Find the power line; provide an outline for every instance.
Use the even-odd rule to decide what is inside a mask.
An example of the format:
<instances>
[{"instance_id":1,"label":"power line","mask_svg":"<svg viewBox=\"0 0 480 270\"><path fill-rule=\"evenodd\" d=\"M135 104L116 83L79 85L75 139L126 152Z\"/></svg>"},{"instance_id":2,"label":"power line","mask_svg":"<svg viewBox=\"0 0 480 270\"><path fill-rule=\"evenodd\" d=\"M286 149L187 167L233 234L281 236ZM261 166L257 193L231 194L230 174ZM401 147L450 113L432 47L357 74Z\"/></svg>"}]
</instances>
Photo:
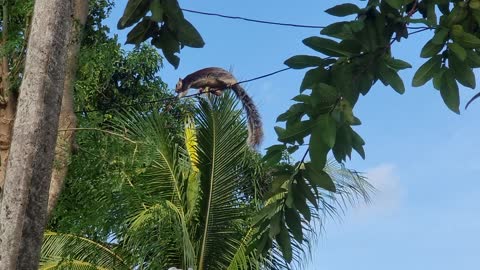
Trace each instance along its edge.
<instances>
[{"instance_id":1,"label":"power line","mask_svg":"<svg viewBox=\"0 0 480 270\"><path fill-rule=\"evenodd\" d=\"M215 13L206 12L187 9L181 9L184 11L192 13L210 16L223 17L221 18L235 19L264 24L276 25L294 27L301 28L305 28L322 29L326 26L310 25L298 24L284 23L268 21L263 20L253 19L237 16L232 16Z\"/></svg>"},{"instance_id":2,"label":"power line","mask_svg":"<svg viewBox=\"0 0 480 270\"><path fill-rule=\"evenodd\" d=\"M186 98L198 96L205 93L206 92L199 92L197 93L188 95L181 97L176 97L178 96L172 97L164 98L156 100L141 102L136 102L138 103L119 105L113 106L109 108L104 109L84 110L75 111L74 113L83 113L101 111L105 111L117 108L122 108L131 107L139 105L151 104L158 103L171 100L178 100L182 98ZM260 79L271 76L284 71L291 69L292 68L283 68L285 69L278 70L274 72L250 79L238 82L230 86L231 87L242 83L254 81ZM210 93L216 92L214 91L207 91Z\"/></svg>"},{"instance_id":3,"label":"power line","mask_svg":"<svg viewBox=\"0 0 480 270\"><path fill-rule=\"evenodd\" d=\"M283 69L279 70L278 70L274 72L264 75L250 79L238 82L233 85L237 85L239 84L253 81L267 77L271 76L284 71L291 69L290 67L286 68Z\"/></svg>"},{"instance_id":4,"label":"power line","mask_svg":"<svg viewBox=\"0 0 480 270\"><path fill-rule=\"evenodd\" d=\"M183 11L191 13L210 16L214 16L223 18L232 19L242 20L250 22L265 24L274 25L302 28L323 29L327 27L328 26L310 25L298 24L277 22L262 20L254 19L238 16L225 15L223 14L207 12L188 9L186 9L182 8ZM407 29L415 30L416 29L434 29L433 27L415 26L407 26Z\"/></svg>"}]
</instances>

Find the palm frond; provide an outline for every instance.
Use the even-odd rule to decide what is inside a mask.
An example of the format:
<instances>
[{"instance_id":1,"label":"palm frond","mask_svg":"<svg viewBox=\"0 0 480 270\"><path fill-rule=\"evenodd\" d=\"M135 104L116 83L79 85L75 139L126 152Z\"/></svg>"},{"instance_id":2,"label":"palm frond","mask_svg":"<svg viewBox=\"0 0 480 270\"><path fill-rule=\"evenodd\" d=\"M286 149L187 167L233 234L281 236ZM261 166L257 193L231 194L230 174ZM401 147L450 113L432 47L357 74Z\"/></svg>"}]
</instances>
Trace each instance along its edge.
<instances>
[{"instance_id":1,"label":"palm frond","mask_svg":"<svg viewBox=\"0 0 480 270\"><path fill-rule=\"evenodd\" d=\"M104 245L82 237L69 234L65 234L53 232L45 232L42 247L40 265L40 269L99 269L132 269L124 260L120 255L110 248Z\"/></svg>"},{"instance_id":2,"label":"palm frond","mask_svg":"<svg viewBox=\"0 0 480 270\"><path fill-rule=\"evenodd\" d=\"M244 219L244 213L238 199L238 188L239 181L245 181L238 175L242 175L242 170L238 165L242 163L242 158L247 148L246 139L247 135L244 120L240 115L241 111L236 109L236 103L231 95L225 95L221 97L201 100L197 110L196 117L198 128L198 149L201 187L203 196L200 206L200 216L198 262L198 269L226 269L229 263L234 256L236 251L241 244L241 236L231 228L234 221Z\"/></svg>"},{"instance_id":3,"label":"palm frond","mask_svg":"<svg viewBox=\"0 0 480 270\"><path fill-rule=\"evenodd\" d=\"M143 169L130 180L132 189L139 195L137 204L132 207L128 221L129 229L123 242L132 250L141 250L145 246L155 246L155 243L147 244L151 241L157 241L162 244L156 248L137 252L145 263L154 268L160 265L192 266L195 260L195 256L187 227L186 213L189 209L186 191L195 185L188 181L196 174L193 170L187 151L175 142L168 130L168 125L158 112L145 115L138 113L125 113L116 124L116 129L124 131L128 135L144 143L139 147L137 156L140 160L144 160ZM149 240L142 240L148 232L159 232L163 231Z\"/></svg>"}]
</instances>

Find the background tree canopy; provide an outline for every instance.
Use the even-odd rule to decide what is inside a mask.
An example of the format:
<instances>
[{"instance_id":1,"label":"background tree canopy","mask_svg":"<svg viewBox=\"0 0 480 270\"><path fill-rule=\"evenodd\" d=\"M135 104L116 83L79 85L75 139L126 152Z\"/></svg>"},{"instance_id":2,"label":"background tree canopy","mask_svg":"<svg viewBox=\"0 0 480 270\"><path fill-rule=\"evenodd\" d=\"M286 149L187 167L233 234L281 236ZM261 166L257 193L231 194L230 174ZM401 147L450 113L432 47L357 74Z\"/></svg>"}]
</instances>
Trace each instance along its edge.
<instances>
[{"instance_id":1,"label":"background tree canopy","mask_svg":"<svg viewBox=\"0 0 480 270\"><path fill-rule=\"evenodd\" d=\"M309 253L318 228L326 214L334 215L348 203L368 199L369 186L361 175L342 166L354 151L364 160L366 155L357 111L363 99L378 82L400 94L407 92L403 72L416 66L410 84L415 87L431 84L450 111L460 113L461 87L476 89L474 68L480 66L480 5L478 1L418 0L382 0L340 4L327 9L326 13L339 19L326 26L313 26L286 24L246 19L255 22L298 27L321 28L320 34L305 38L301 43L316 53L294 55L283 61L288 69L299 70L308 68L289 109L276 118L281 125L274 128L279 142L267 148L265 155L253 153L246 148L242 138L245 134L244 122L230 95L220 98L200 98L197 106L190 100L175 100L158 76L163 58L146 41L162 51L163 57L176 69L180 63L179 53L184 47L201 48L206 44L200 33L184 15L183 11L212 16L219 15L182 9L176 0L129 0L117 25L120 30L132 26L126 37L126 43L137 45L130 52L123 51L102 21L108 17L112 1L92 1L83 37L76 39L83 22L73 20L69 40L65 91L67 98L75 79L75 104L60 113L61 119L75 112L79 120L60 125L61 136L72 130L80 130L75 144L63 137L56 149L66 149L67 154L58 156L55 171L65 169L71 147L76 154L72 159L64 193L50 221L42 255L42 267L166 268L171 266L200 269L229 269L288 268L299 265ZM11 134L9 112L15 109L17 88L24 75L23 67L32 8L30 0L14 7L6 0L2 4L2 101L6 128L0 127L5 142ZM399 58L393 49L399 43L421 33L430 35L416 53L425 60L417 66ZM3 161L8 157L9 144L4 142L1 154ZM25 219L28 226L42 227L41 222ZM83 41L80 56L71 48ZM466 108L480 96L475 94L465 104ZM5 219L0 224L0 228L10 228ZM3 202L1 214L10 207ZM71 74L78 63L78 76ZM330 156L337 162L328 162Z\"/></svg>"}]
</instances>

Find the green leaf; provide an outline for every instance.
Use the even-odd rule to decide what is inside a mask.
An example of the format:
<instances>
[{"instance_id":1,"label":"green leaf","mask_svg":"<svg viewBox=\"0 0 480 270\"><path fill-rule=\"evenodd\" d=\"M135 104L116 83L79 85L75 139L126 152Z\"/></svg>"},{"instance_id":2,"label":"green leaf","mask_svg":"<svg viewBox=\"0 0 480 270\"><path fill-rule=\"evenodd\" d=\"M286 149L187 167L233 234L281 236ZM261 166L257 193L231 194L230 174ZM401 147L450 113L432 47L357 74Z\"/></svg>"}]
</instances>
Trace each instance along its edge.
<instances>
[{"instance_id":1,"label":"green leaf","mask_svg":"<svg viewBox=\"0 0 480 270\"><path fill-rule=\"evenodd\" d=\"M437 25L437 18L435 10L435 4L433 3L428 2L426 3L427 11L427 19L430 25Z\"/></svg>"},{"instance_id":2,"label":"green leaf","mask_svg":"<svg viewBox=\"0 0 480 270\"><path fill-rule=\"evenodd\" d=\"M327 112L321 112L321 110L318 110L320 105L325 105L330 111L330 106L333 106L338 98L338 92L335 87L329 85L324 83L318 83L313 87L311 95L311 103L314 107L316 111L316 112L325 113Z\"/></svg>"},{"instance_id":3,"label":"green leaf","mask_svg":"<svg viewBox=\"0 0 480 270\"><path fill-rule=\"evenodd\" d=\"M332 151L336 160L340 163L341 163L346 160L346 156L350 157L351 156L352 146L352 130L350 126L348 125L343 125L337 129L337 133L336 142L333 148L332 147Z\"/></svg>"},{"instance_id":4,"label":"green leaf","mask_svg":"<svg viewBox=\"0 0 480 270\"><path fill-rule=\"evenodd\" d=\"M281 219L282 215L282 211L279 211L281 212L277 212L271 219L270 222L270 226L269 235L272 239L281 232L281 224L282 220Z\"/></svg>"},{"instance_id":5,"label":"green leaf","mask_svg":"<svg viewBox=\"0 0 480 270\"><path fill-rule=\"evenodd\" d=\"M456 42L457 42L464 48L469 49L473 49L480 48L480 39L474 35L469 33L463 32L463 29L462 32L458 35L453 35L452 33L452 39Z\"/></svg>"},{"instance_id":6,"label":"green leaf","mask_svg":"<svg viewBox=\"0 0 480 270\"><path fill-rule=\"evenodd\" d=\"M323 170L319 170L317 169L309 163L308 162L305 166L308 177L309 180L312 185L316 185L328 191L335 192L336 192L336 187L333 181L330 176L325 172Z\"/></svg>"},{"instance_id":7,"label":"green leaf","mask_svg":"<svg viewBox=\"0 0 480 270\"><path fill-rule=\"evenodd\" d=\"M357 69L356 65L352 63L348 63L350 64L334 65L330 71L332 75L331 78L331 84L336 87L337 90L345 100L347 100L353 105L356 103L360 94L355 85L352 79L358 76L356 73Z\"/></svg>"},{"instance_id":8,"label":"green leaf","mask_svg":"<svg viewBox=\"0 0 480 270\"><path fill-rule=\"evenodd\" d=\"M459 95L459 91L458 86L454 78L453 72L449 69L443 73L442 79L443 83L441 87L440 91L442 98L449 109L458 114L460 113L459 108L460 100Z\"/></svg>"},{"instance_id":9,"label":"green leaf","mask_svg":"<svg viewBox=\"0 0 480 270\"><path fill-rule=\"evenodd\" d=\"M330 151L331 147L329 147L325 140L330 140L330 135L333 131L329 131L327 136L324 132L322 125L315 125L312 129L309 144L309 155L313 166L319 170L323 170L326 163L327 157L328 152Z\"/></svg>"},{"instance_id":10,"label":"green leaf","mask_svg":"<svg viewBox=\"0 0 480 270\"><path fill-rule=\"evenodd\" d=\"M335 144L336 130L336 123L334 119L328 114L323 114L318 117L315 121L315 128L321 129L322 131L320 134L320 140L324 143L329 147L331 148Z\"/></svg>"},{"instance_id":11,"label":"green leaf","mask_svg":"<svg viewBox=\"0 0 480 270\"><path fill-rule=\"evenodd\" d=\"M433 76L440 68L442 57L441 55L436 55L427 61L418 69L414 75L412 82L412 86L417 87L423 85L433 77Z\"/></svg>"},{"instance_id":12,"label":"green leaf","mask_svg":"<svg viewBox=\"0 0 480 270\"><path fill-rule=\"evenodd\" d=\"M179 5L177 0L162 0L165 10L165 12L169 20L170 24L171 30L178 30L178 25L176 25L176 21L184 20L184 16L182 11Z\"/></svg>"},{"instance_id":13,"label":"green leaf","mask_svg":"<svg viewBox=\"0 0 480 270\"><path fill-rule=\"evenodd\" d=\"M435 89L440 90L442 86L442 79L443 73L448 69L444 66L442 66L440 71L434 74L432 82Z\"/></svg>"},{"instance_id":14,"label":"green leaf","mask_svg":"<svg viewBox=\"0 0 480 270\"><path fill-rule=\"evenodd\" d=\"M135 23L139 21L148 11L148 9L150 5L150 0L129 0L123 14L118 23L117 26L118 29L123 29L131 26Z\"/></svg>"},{"instance_id":15,"label":"green leaf","mask_svg":"<svg viewBox=\"0 0 480 270\"><path fill-rule=\"evenodd\" d=\"M303 241L303 234L301 220L299 213L294 209L287 207L285 209L285 220L287 225L290 229L295 240L301 244Z\"/></svg>"},{"instance_id":16,"label":"green leaf","mask_svg":"<svg viewBox=\"0 0 480 270\"><path fill-rule=\"evenodd\" d=\"M161 48L164 55L168 62L177 69L180 61L179 57L174 54L180 52L180 45L174 36L170 31L166 25L163 25L161 29L160 28L160 33L158 37L154 37L151 42L156 48Z\"/></svg>"},{"instance_id":17,"label":"green leaf","mask_svg":"<svg viewBox=\"0 0 480 270\"><path fill-rule=\"evenodd\" d=\"M300 189L295 187L297 185L293 183L292 187L292 191L291 191L293 195L294 203L295 208L299 210L299 211L306 220L309 221L311 220L311 213L310 209L307 204L306 199L303 193L297 191L300 191Z\"/></svg>"},{"instance_id":18,"label":"green leaf","mask_svg":"<svg viewBox=\"0 0 480 270\"><path fill-rule=\"evenodd\" d=\"M348 25L352 31L353 32L358 32L362 31L365 26L365 23L363 21L359 20L355 20L348 23Z\"/></svg>"},{"instance_id":19,"label":"green leaf","mask_svg":"<svg viewBox=\"0 0 480 270\"><path fill-rule=\"evenodd\" d=\"M282 122L287 121L293 119L301 119L301 118L305 113L306 109L306 105L301 103L297 103L295 104L294 104L284 113L278 116L276 120L278 122Z\"/></svg>"},{"instance_id":20,"label":"green leaf","mask_svg":"<svg viewBox=\"0 0 480 270\"><path fill-rule=\"evenodd\" d=\"M462 61L454 55L450 54L448 58L448 61L449 67L453 72L453 74L457 81L463 85L470 88L474 89L476 86L475 76L472 69L467 65L467 63Z\"/></svg>"},{"instance_id":21,"label":"green leaf","mask_svg":"<svg viewBox=\"0 0 480 270\"><path fill-rule=\"evenodd\" d=\"M480 1L476 0L473 0L469 2L469 7L473 9L478 9L476 10L480 9Z\"/></svg>"},{"instance_id":22,"label":"green leaf","mask_svg":"<svg viewBox=\"0 0 480 270\"><path fill-rule=\"evenodd\" d=\"M162 22L163 20L163 16L164 12L163 7L160 1L162 0L152 0L150 5L150 9L152 13L152 15L151 19L156 22Z\"/></svg>"},{"instance_id":23,"label":"green leaf","mask_svg":"<svg viewBox=\"0 0 480 270\"><path fill-rule=\"evenodd\" d=\"M317 68L313 69L307 71L301 84L300 89L301 93L304 90L313 88L315 84L326 81L328 77L329 72L322 67Z\"/></svg>"},{"instance_id":24,"label":"green leaf","mask_svg":"<svg viewBox=\"0 0 480 270\"><path fill-rule=\"evenodd\" d=\"M380 63L379 70L379 78L385 86L386 85L390 85L394 90L400 94L403 94L405 91L404 83L396 71L387 67L384 63Z\"/></svg>"},{"instance_id":25,"label":"green leaf","mask_svg":"<svg viewBox=\"0 0 480 270\"><path fill-rule=\"evenodd\" d=\"M301 69L309 67L322 66L324 66L330 64L336 60L328 59L324 59L319 57L306 55L297 55L287 59L284 63L284 64L291 68L296 69Z\"/></svg>"},{"instance_id":26,"label":"green leaf","mask_svg":"<svg viewBox=\"0 0 480 270\"><path fill-rule=\"evenodd\" d=\"M292 260L292 249L290 237L288 230L282 222L281 232L277 235L276 240L278 243L282 252L282 254L286 262L290 263Z\"/></svg>"},{"instance_id":27,"label":"green leaf","mask_svg":"<svg viewBox=\"0 0 480 270\"><path fill-rule=\"evenodd\" d=\"M306 103L304 104L310 104L311 102L311 98L309 95L301 94L300 94L291 99L298 102Z\"/></svg>"},{"instance_id":28,"label":"green leaf","mask_svg":"<svg viewBox=\"0 0 480 270\"><path fill-rule=\"evenodd\" d=\"M397 59L389 57L385 59L385 63L391 68L398 70L404 70L402 69L412 68L411 64L400 59Z\"/></svg>"},{"instance_id":29,"label":"green leaf","mask_svg":"<svg viewBox=\"0 0 480 270\"><path fill-rule=\"evenodd\" d=\"M268 163L269 164L275 164L279 163L282 158L283 154L283 150L284 152L286 150L286 146L284 144L280 144L278 145L274 145L267 148L265 149L267 150L265 155L263 156L262 160Z\"/></svg>"},{"instance_id":30,"label":"green leaf","mask_svg":"<svg viewBox=\"0 0 480 270\"><path fill-rule=\"evenodd\" d=\"M431 40L431 41L433 44L442 45L445 43L448 37L449 31L449 29L445 28L442 27L441 29L436 32Z\"/></svg>"},{"instance_id":31,"label":"green leaf","mask_svg":"<svg viewBox=\"0 0 480 270\"><path fill-rule=\"evenodd\" d=\"M471 68L476 68L480 67L480 55L476 52L472 50L467 50L467 62Z\"/></svg>"},{"instance_id":32,"label":"green leaf","mask_svg":"<svg viewBox=\"0 0 480 270\"><path fill-rule=\"evenodd\" d=\"M402 7L404 0L385 0L389 5L395 9L400 9Z\"/></svg>"},{"instance_id":33,"label":"green leaf","mask_svg":"<svg viewBox=\"0 0 480 270\"><path fill-rule=\"evenodd\" d=\"M355 151L364 159L365 159L365 152L363 148L363 147L365 144L364 140L363 140L359 134L352 130L352 146Z\"/></svg>"},{"instance_id":34,"label":"green leaf","mask_svg":"<svg viewBox=\"0 0 480 270\"><path fill-rule=\"evenodd\" d=\"M351 53L353 55L357 55L361 53L362 49L362 44L357 41L358 40L350 39L343 39L339 44L339 48L343 51Z\"/></svg>"},{"instance_id":35,"label":"green leaf","mask_svg":"<svg viewBox=\"0 0 480 270\"><path fill-rule=\"evenodd\" d=\"M304 197L308 199L308 201L316 208L314 209L318 209L319 205L318 206L317 198L313 192L311 186L307 185L306 180L305 182L305 177L307 177L305 170L301 170L295 175L295 179L297 183L297 184L292 185L292 189L295 194L299 193L303 194Z\"/></svg>"},{"instance_id":36,"label":"green leaf","mask_svg":"<svg viewBox=\"0 0 480 270\"><path fill-rule=\"evenodd\" d=\"M454 5L454 7L451 11L449 15L447 17L443 25L445 25L448 27L450 27L456 24L461 22L465 19L468 14L468 10L466 8L462 7L459 5Z\"/></svg>"},{"instance_id":37,"label":"green leaf","mask_svg":"<svg viewBox=\"0 0 480 270\"><path fill-rule=\"evenodd\" d=\"M329 36L334 37L340 39L346 39L353 36L352 35L352 34L348 28L346 28L346 25L348 25L348 22L336 22L329 25L324 28L320 31L320 34Z\"/></svg>"},{"instance_id":38,"label":"green leaf","mask_svg":"<svg viewBox=\"0 0 480 270\"><path fill-rule=\"evenodd\" d=\"M296 140L302 139L309 134L312 127L313 122L311 120L307 120L305 121L300 121L296 123L292 126L287 128L280 131L280 133L277 132L278 137L278 141L287 143L288 142L292 142ZM276 132L278 127L275 127Z\"/></svg>"},{"instance_id":39,"label":"green leaf","mask_svg":"<svg viewBox=\"0 0 480 270\"><path fill-rule=\"evenodd\" d=\"M349 15L356 14L361 11L359 7L355 5L350 3L345 3L347 4L341 4L333 7L326 10L324 11L327 13L334 16L341 17L347 16Z\"/></svg>"},{"instance_id":40,"label":"green leaf","mask_svg":"<svg viewBox=\"0 0 480 270\"><path fill-rule=\"evenodd\" d=\"M334 41L329 39L313 36L315 37L310 37L303 40L303 43L314 50L324 54L328 56L340 57L345 56L351 56L351 53L342 50L337 42Z\"/></svg>"},{"instance_id":41,"label":"green leaf","mask_svg":"<svg viewBox=\"0 0 480 270\"><path fill-rule=\"evenodd\" d=\"M203 39L200 34L190 22L184 19L177 21L178 25L177 33L178 39L183 45L194 48L200 48L204 47L205 43Z\"/></svg>"},{"instance_id":42,"label":"green leaf","mask_svg":"<svg viewBox=\"0 0 480 270\"><path fill-rule=\"evenodd\" d=\"M461 61L465 61L467 54L466 50L457 43L448 43L447 46L451 52L453 52Z\"/></svg>"},{"instance_id":43,"label":"green leaf","mask_svg":"<svg viewBox=\"0 0 480 270\"><path fill-rule=\"evenodd\" d=\"M442 44L437 44L433 43L430 39L430 41L428 41L422 49L421 52L420 56L423 58L429 58L434 56L438 54L442 49L444 45Z\"/></svg>"},{"instance_id":44,"label":"green leaf","mask_svg":"<svg viewBox=\"0 0 480 270\"><path fill-rule=\"evenodd\" d=\"M127 35L126 45L127 44L133 44L137 45L149 38L151 37L158 28L158 24L148 19L144 19L133 28Z\"/></svg>"}]
</instances>

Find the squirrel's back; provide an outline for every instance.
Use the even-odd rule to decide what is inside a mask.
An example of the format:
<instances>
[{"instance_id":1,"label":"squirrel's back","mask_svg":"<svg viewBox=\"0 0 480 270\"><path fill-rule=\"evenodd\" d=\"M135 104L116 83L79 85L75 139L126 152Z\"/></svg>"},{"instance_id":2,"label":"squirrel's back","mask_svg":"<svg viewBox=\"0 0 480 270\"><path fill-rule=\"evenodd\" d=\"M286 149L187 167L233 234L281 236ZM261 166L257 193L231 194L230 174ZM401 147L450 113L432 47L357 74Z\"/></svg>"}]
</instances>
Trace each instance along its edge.
<instances>
[{"instance_id":1,"label":"squirrel's back","mask_svg":"<svg viewBox=\"0 0 480 270\"><path fill-rule=\"evenodd\" d=\"M196 89L206 87L223 89L228 86L237 83L237 81L231 73L221 68L215 67L209 67L194 72L188 75L182 79L182 92L192 88Z\"/></svg>"}]
</instances>

